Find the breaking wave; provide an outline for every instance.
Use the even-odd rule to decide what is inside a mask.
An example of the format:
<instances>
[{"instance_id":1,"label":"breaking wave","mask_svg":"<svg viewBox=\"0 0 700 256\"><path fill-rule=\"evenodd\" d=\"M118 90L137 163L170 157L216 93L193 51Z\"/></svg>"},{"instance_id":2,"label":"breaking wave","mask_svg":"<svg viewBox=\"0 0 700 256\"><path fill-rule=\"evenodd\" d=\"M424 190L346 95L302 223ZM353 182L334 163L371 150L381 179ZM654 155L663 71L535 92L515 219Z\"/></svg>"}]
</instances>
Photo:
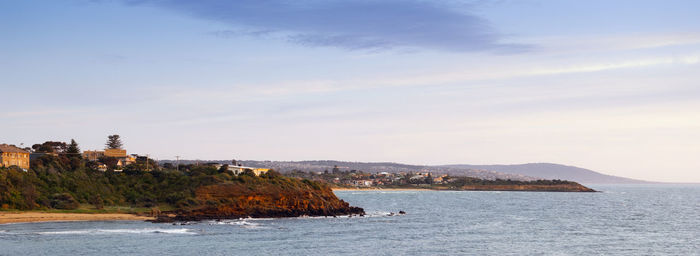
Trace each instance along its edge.
<instances>
[{"instance_id":1,"label":"breaking wave","mask_svg":"<svg viewBox=\"0 0 700 256\"><path fill-rule=\"evenodd\" d=\"M215 221L208 223L211 225L229 225L248 226L259 226L260 224L258 223L250 222L242 220L238 220L236 221Z\"/></svg>"},{"instance_id":2,"label":"breaking wave","mask_svg":"<svg viewBox=\"0 0 700 256\"><path fill-rule=\"evenodd\" d=\"M232 220L224 220L210 221L209 220L208 225L230 225L237 226L245 228L262 228L263 225L261 223L253 222L256 220L272 220L271 218L261 219L246 218L242 219Z\"/></svg>"},{"instance_id":3,"label":"breaking wave","mask_svg":"<svg viewBox=\"0 0 700 256\"><path fill-rule=\"evenodd\" d=\"M366 214L362 215L352 214L354 215L348 215L326 216L308 216L304 215L295 218L302 219L316 219L337 218L364 218L385 217L404 215L397 212L375 211L371 211L373 212L367 212Z\"/></svg>"}]
</instances>

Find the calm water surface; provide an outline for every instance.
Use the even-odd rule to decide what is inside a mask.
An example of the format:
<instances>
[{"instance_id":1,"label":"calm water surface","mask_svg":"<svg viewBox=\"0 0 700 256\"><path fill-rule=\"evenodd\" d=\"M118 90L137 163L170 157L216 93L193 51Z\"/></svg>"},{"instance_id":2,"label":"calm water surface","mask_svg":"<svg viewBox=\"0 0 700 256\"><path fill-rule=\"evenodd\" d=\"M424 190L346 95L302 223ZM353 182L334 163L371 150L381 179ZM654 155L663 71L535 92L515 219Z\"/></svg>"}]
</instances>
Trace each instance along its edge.
<instances>
[{"instance_id":1,"label":"calm water surface","mask_svg":"<svg viewBox=\"0 0 700 256\"><path fill-rule=\"evenodd\" d=\"M0 255L286 255L700 255L700 185L660 185L596 186L592 188L606 191L602 193L489 192L392 191L388 192L356 191L336 192L338 196L356 206L364 207L370 215L360 218L303 218L212 221L183 226L137 222L74 222L18 224L0 225ZM407 211L404 216L389 216L390 212Z\"/></svg>"}]
</instances>

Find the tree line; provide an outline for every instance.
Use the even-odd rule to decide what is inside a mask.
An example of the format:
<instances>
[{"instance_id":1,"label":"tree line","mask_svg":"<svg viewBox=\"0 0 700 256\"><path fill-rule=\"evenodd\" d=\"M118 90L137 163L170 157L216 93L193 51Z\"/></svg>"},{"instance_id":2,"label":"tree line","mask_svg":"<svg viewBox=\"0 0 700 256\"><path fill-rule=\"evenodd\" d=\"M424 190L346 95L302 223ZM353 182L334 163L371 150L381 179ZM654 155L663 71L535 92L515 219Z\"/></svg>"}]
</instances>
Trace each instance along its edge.
<instances>
[{"instance_id":1,"label":"tree line","mask_svg":"<svg viewBox=\"0 0 700 256\"><path fill-rule=\"evenodd\" d=\"M94 162L83 159L80 154L72 154L68 152L80 151L76 142L65 144L50 142L40 144L39 149L46 150L58 150L53 152L64 152L69 154L45 154L31 161L29 170L25 171L17 167L0 167L0 209L32 210L37 209L76 209L82 204L88 204L97 209L107 206L153 207L163 205L182 209L195 207L203 203L195 198L195 192L198 187L222 183L241 184L287 184L291 186L297 186L302 183L280 175L272 170L258 177L251 171L235 176L223 168L204 165L181 165L180 170L159 167L152 161L149 171L145 171L146 161L142 160L127 166L121 173L110 170L100 172Z\"/></svg>"}]
</instances>

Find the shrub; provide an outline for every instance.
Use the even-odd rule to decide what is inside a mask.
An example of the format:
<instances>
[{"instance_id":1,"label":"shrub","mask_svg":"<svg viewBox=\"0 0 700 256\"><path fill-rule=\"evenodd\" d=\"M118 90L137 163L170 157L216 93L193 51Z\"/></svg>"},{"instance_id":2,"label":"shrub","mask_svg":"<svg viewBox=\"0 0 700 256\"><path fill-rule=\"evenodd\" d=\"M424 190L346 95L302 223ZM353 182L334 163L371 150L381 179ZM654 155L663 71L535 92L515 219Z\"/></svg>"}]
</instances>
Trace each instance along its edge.
<instances>
[{"instance_id":1,"label":"shrub","mask_svg":"<svg viewBox=\"0 0 700 256\"><path fill-rule=\"evenodd\" d=\"M78 200L77 202L70 193L58 193L57 194L53 194L51 198L51 207L57 209L65 209L70 210L77 209L79 206Z\"/></svg>"},{"instance_id":2,"label":"shrub","mask_svg":"<svg viewBox=\"0 0 700 256\"><path fill-rule=\"evenodd\" d=\"M90 200L90 204L92 204L97 209L103 209L104 207L103 199L102 199L100 195L94 195L96 196L91 196L89 202Z\"/></svg>"}]
</instances>

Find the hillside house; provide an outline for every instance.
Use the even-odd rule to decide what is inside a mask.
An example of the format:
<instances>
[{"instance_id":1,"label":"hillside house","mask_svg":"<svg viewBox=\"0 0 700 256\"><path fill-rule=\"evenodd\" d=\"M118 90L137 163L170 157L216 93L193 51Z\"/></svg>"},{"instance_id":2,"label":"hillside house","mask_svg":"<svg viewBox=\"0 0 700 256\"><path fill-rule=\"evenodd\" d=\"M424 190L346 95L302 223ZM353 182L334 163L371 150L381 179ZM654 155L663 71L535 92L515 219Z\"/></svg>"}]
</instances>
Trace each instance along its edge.
<instances>
[{"instance_id":1,"label":"hillside house","mask_svg":"<svg viewBox=\"0 0 700 256\"><path fill-rule=\"evenodd\" d=\"M352 179L351 184L355 186L368 187L372 186L375 183L371 180L353 180Z\"/></svg>"},{"instance_id":2,"label":"hillside house","mask_svg":"<svg viewBox=\"0 0 700 256\"><path fill-rule=\"evenodd\" d=\"M0 144L0 165L5 166L3 167L17 166L23 169L29 169L30 165L30 152L24 150L14 146L5 144Z\"/></svg>"},{"instance_id":3,"label":"hillside house","mask_svg":"<svg viewBox=\"0 0 700 256\"><path fill-rule=\"evenodd\" d=\"M90 161L99 161L103 157L109 157L116 158L117 160L116 166L120 169L127 165L131 164L136 162L136 161L139 156L135 154L128 155L126 150L122 149L105 149L104 151L92 150L87 150L83 152L82 157ZM101 170L103 168L98 168Z\"/></svg>"},{"instance_id":4,"label":"hillside house","mask_svg":"<svg viewBox=\"0 0 700 256\"><path fill-rule=\"evenodd\" d=\"M259 176L263 174L268 172L271 169L261 168L250 167L240 166L229 166L228 169L230 171L235 175L238 175L242 173L246 170L250 170L257 176Z\"/></svg>"},{"instance_id":5,"label":"hillside house","mask_svg":"<svg viewBox=\"0 0 700 256\"><path fill-rule=\"evenodd\" d=\"M87 150L83 152L83 158L92 161L97 161L102 157L104 156L104 151L91 150Z\"/></svg>"}]
</instances>

